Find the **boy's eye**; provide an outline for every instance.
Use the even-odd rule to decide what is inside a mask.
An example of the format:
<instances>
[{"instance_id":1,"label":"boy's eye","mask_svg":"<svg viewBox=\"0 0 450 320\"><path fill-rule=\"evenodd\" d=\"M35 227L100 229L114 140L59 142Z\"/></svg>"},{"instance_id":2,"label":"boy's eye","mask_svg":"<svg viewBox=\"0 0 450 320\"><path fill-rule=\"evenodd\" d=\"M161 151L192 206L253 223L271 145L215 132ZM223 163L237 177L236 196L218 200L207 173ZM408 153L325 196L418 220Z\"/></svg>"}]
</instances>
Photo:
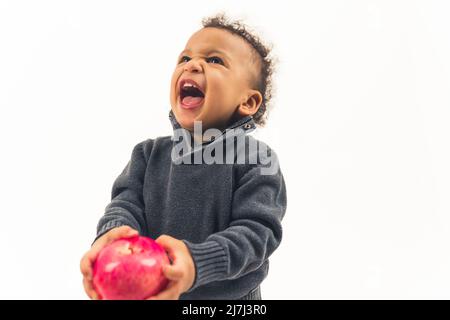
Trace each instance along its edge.
<instances>
[{"instance_id":1,"label":"boy's eye","mask_svg":"<svg viewBox=\"0 0 450 320\"><path fill-rule=\"evenodd\" d=\"M191 58L187 56L182 56L184 57L181 57L179 61L180 63L184 62L188 62Z\"/></svg>"},{"instance_id":2,"label":"boy's eye","mask_svg":"<svg viewBox=\"0 0 450 320\"><path fill-rule=\"evenodd\" d=\"M217 63L223 65L224 65L224 63L222 59L218 57L214 56L215 57L211 57L207 58L207 62L210 62L215 64Z\"/></svg>"}]
</instances>

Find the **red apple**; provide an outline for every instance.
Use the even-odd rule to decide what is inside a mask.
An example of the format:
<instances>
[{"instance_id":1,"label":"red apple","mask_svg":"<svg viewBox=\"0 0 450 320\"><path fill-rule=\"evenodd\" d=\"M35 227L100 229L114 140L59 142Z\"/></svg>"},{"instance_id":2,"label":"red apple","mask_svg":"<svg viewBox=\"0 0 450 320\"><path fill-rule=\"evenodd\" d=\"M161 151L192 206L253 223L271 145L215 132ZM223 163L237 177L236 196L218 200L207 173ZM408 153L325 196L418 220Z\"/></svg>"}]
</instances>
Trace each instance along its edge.
<instances>
[{"instance_id":1,"label":"red apple","mask_svg":"<svg viewBox=\"0 0 450 320\"><path fill-rule=\"evenodd\" d=\"M169 259L164 249L153 240L149 238L140 236L135 237L119 239L104 247L100 252L94 264L93 271L93 284L95 289L100 295L102 299L113 300L142 300L154 295L164 289L168 283L168 279L163 275L162 266L170 263Z\"/></svg>"}]
</instances>

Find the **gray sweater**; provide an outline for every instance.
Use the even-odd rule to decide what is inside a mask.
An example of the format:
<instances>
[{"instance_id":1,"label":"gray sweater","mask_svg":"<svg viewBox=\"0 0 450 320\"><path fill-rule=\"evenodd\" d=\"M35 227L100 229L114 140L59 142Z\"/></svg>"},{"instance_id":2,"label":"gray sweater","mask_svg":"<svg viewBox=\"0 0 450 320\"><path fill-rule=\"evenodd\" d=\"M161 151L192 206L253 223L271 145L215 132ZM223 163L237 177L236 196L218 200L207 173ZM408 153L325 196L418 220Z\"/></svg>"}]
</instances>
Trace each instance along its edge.
<instances>
[{"instance_id":1,"label":"gray sweater","mask_svg":"<svg viewBox=\"0 0 450 320\"><path fill-rule=\"evenodd\" d=\"M134 147L131 158L122 172L113 183L112 198L98 224L96 238L115 227L126 225L138 230L140 234L155 239L164 233L186 242L194 261L196 269L194 285L189 291L181 295L180 299L237 299L255 297L255 291L259 292L259 285L267 275L269 267L269 257L279 245L282 237L281 221L285 213L287 202L285 182L275 153L267 145L247 134L256 128L253 118L249 116L235 122L219 134L214 136L189 153L175 154L175 150L182 140L186 145L194 142L192 134L180 126L171 110L169 116L175 135L145 140ZM217 163L194 162L196 156L214 147L213 155L219 154L219 144L228 160ZM251 161L252 149L256 142L260 147L256 153L257 162ZM271 165L272 170L262 172ZM247 157L243 164L241 156ZM223 147L232 145L230 150ZM191 164L185 162L191 160Z\"/></svg>"}]
</instances>

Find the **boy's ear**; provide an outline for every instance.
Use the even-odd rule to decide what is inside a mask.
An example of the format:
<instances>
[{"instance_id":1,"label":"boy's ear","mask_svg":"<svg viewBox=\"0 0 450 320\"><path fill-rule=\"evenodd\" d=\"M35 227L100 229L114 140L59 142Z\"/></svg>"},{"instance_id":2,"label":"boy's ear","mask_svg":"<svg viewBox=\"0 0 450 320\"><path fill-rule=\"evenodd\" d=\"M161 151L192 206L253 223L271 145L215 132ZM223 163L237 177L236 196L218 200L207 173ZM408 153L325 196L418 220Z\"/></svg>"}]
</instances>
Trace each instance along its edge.
<instances>
[{"instance_id":1,"label":"boy's ear","mask_svg":"<svg viewBox=\"0 0 450 320\"><path fill-rule=\"evenodd\" d=\"M246 100L243 101L239 106L238 111L240 116L246 116L255 114L258 110L261 104L263 99L261 94L258 90L250 89L247 94Z\"/></svg>"}]
</instances>

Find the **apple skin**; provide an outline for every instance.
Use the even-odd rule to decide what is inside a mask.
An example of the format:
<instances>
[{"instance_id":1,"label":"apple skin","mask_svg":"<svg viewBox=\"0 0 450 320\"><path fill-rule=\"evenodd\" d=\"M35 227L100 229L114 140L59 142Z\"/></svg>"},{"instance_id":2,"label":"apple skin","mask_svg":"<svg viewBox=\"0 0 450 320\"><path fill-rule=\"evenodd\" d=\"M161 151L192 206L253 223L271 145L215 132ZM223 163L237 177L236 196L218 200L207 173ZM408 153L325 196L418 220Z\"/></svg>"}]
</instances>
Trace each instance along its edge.
<instances>
[{"instance_id":1,"label":"apple skin","mask_svg":"<svg viewBox=\"0 0 450 320\"><path fill-rule=\"evenodd\" d=\"M119 239L112 242L101 250L93 266L93 284L96 291L99 294L101 299L110 300L143 300L152 296L158 293L166 287L169 281L164 275L162 269L164 265L170 264L170 261L164 249L152 239L141 236L135 236L135 237Z\"/></svg>"}]
</instances>

